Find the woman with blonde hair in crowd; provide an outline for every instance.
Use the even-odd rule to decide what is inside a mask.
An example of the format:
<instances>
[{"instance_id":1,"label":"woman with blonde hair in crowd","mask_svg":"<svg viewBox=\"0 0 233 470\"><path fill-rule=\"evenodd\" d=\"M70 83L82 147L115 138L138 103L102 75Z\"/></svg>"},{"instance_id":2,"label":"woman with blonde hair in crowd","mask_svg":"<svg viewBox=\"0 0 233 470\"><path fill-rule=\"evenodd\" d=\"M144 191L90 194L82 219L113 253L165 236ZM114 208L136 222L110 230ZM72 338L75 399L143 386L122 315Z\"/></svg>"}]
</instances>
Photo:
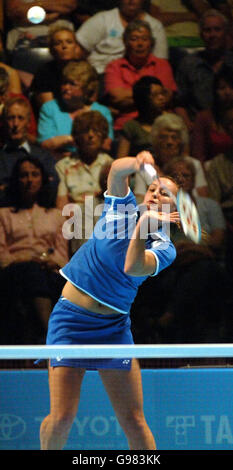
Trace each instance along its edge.
<instances>
[{"instance_id":1,"label":"woman with blonde hair in crowd","mask_svg":"<svg viewBox=\"0 0 233 470\"><path fill-rule=\"evenodd\" d=\"M105 143L105 149L110 149L111 143L113 138L112 115L108 108L100 104L96 101L98 92L98 75L94 68L86 61L71 61L63 68L59 98L44 103L40 109L38 124L38 141L43 147L55 152L57 159L76 151L72 134L72 127L74 118L86 111L92 110L98 111L107 119L109 127L108 132L108 139Z\"/></svg>"}]
</instances>

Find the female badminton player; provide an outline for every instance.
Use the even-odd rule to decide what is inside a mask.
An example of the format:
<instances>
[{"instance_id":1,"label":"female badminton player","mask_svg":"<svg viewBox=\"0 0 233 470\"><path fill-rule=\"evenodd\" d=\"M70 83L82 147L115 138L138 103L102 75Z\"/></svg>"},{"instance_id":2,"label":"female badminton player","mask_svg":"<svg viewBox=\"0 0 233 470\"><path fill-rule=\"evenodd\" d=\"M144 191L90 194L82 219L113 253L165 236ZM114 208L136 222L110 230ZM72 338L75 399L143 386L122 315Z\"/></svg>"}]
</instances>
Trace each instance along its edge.
<instances>
[{"instance_id":1,"label":"female badminton player","mask_svg":"<svg viewBox=\"0 0 233 470\"><path fill-rule=\"evenodd\" d=\"M67 265L60 272L67 280L60 299L54 308L49 321L47 340L47 344L90 344L94 345L109 344L134 344L130 327L130 308L140 284L149 276L154 276L172 263L176 255L175 249L168 236L159 227L153 234L151 228L155 221L158 227L163 221L178 223L179 217L174 202L178 189L174 181L168 178L157 179L149 186L144 202L146 209L139 218L135 197L128 186L128 176L141 170L145 163L155 163L149 152L141 152L135 157L126 157L114 161L109 172L103 212L95 227L93 235L73 256ZM127 438L130 449L151 450L156 448L155 440L146 422L143 411L143 403L140 368L136 359L59 359L51 359L49 366L50 414L42 421L40 433L42 450L58 450L64 448L74 419L77 413L82 382L86 369L97 369L112 404L117 418ZM170 213L162 212L162 204L170 207Z\"/></svg>"}]
</instances>

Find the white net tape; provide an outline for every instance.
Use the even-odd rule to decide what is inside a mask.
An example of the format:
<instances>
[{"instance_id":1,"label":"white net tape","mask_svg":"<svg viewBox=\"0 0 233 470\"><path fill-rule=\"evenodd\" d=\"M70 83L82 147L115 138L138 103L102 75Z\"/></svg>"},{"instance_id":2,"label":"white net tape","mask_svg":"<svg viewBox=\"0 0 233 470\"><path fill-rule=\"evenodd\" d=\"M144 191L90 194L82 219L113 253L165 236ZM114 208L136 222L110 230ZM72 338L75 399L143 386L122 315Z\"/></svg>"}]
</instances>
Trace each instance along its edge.
<instances>
[{"instance_id":1,"label":"white net tape","mask_svg":"<svg viewBox=\"0 0 233 470\"><path fill-rule=\"evenodd\" d=\"M0 359L31 359L72 358L122 358L202 358L233 357L233 344L192 344L160 345L83 345L76 345L72 346L68 345L42 346L44 345L0 346Z\"/></svg>"}]
</instances>

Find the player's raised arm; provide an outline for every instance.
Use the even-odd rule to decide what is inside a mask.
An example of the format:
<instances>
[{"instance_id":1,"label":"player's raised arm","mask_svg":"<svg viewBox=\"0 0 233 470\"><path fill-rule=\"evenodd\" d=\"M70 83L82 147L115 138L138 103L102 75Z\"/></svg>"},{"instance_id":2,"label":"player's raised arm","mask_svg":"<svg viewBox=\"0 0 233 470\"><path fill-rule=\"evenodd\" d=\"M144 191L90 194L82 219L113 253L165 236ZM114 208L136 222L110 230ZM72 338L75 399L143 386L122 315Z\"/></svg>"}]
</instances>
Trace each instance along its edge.
<instances>
[{"instance_id":1,"label":"player's raised arm","mask_svg":"<svg viewBox=\"0 0 233 470\"><path fill-rule=\"evenodd\" d=\"M143 167L144 163L149 163L154 165L154 160L151 154L147 151L142 151L135 157L126 157L115 160L112 165L108 177L107 190L108 194L114 196L119 197L123 197L127 195L128 191L128 177L134 173L140 171Z\"/></svg>"}]
</instances>

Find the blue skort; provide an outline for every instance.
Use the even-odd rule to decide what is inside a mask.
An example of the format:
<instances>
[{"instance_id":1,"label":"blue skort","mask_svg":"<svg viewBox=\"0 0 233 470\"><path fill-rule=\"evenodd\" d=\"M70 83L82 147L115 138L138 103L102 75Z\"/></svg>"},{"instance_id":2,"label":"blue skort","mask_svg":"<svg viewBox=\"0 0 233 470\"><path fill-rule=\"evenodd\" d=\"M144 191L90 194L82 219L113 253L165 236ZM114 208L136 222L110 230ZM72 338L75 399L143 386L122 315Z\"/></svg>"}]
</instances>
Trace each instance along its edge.
<instances>
[{"instance_id":1,"label":"blue skort","mask_svg":"<svg viewBox=\"0 0 233 470\"><path fill-rule=\"evenodd\" d=\"M49 320L46 344L51 345L59 344L62 345L84 345L88 344L92 345L111 344L134 344L131 329L131 320L129 315L121 314L114 314L106 315L90 312L76 305L63 297L60 297L52 312ZM78 367L90 370L103 369L122 369L129 370L131 367L131 358L109 359L65 359L51 359L50 364L53 367L61 366L72 367Z\"/></svg>"}]
</instances>

